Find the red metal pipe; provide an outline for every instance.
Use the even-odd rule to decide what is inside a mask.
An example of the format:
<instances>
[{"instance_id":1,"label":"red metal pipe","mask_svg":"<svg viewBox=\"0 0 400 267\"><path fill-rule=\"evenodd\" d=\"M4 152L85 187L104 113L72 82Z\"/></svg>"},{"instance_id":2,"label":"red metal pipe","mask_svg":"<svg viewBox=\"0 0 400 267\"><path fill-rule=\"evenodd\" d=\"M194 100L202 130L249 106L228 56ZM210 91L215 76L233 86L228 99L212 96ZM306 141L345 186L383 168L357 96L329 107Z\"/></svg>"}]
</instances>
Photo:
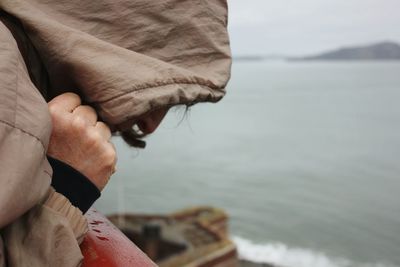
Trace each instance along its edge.
<instances>
[{"instance_id":1,"label":"red metal pipe","mask_svg":"<svg viewBox=\"0 0 400 267\"><path fill-rule=\"evenodd\" d=\"M81 249L84 256L82 267L156 267L157 265L149 258L132 242L103 215L94 209L90 209L86 214L89 225L89 230L84 240L81 245Z\"/></svg>"}]
</instances>

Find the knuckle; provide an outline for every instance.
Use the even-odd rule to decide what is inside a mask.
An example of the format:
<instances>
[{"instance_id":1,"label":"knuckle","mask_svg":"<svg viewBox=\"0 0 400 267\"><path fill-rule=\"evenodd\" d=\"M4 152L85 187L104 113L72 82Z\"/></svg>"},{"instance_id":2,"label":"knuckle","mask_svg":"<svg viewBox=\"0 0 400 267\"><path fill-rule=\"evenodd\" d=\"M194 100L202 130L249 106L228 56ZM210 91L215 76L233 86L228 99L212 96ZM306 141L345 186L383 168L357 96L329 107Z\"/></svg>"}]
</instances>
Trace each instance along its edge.
<instances>
[{"instance_id":1,"label":"knuckle","mask_svg":"<svg viewBox=\"0 0 400 267\"><path fill-rule=\"evenodd\" d=\"M85 122L81 117L77 116L76 116L72 119L71 124L71 128L81 134L85 133L87 127Z\"/></svg>"},{"instance_id":2,"label":"knuckle","mask_svg":"<svg viewBox=\"0 0 400 267\"><path fill-rule=\"evenodd\" d=\"M97 117L97 113L96 110L91 106L87 105L85 106L86 108L88 113L93 114L91 115L96 115Z\"/></svg>"},{"instance_id":3,"label":"knuckle","mask_svg":"<svg viewBox=\"0 0 400 267\"><path fill-rule=\"evenodd\" d=\"M78 96L76 93L71 92L67 92L59 96L65 98L65 99L69 98L72 99L80 100L79 94Z\"/></svg>"},{"instance_id":4,"label":"knuckle","mask_svg":"<svg viewBox=\"0 0 400 267\"><path fill-rule=\"evenodd\" d=\"M59 117L60 113L59 109L56 104L52 103L49 103L48 106L49 112L52 118L54 118Z\"/></svg>"},{"instance_id":5,"label":"knuckle","mask_svg":"<svg viewBox=\"0 0 400 267\"><path fill-rule=\"evenodd\" d=\"M104 128L105 126L105 124L101 121L97 121L96 126L96 127L100 128Z\"/></svg>"},{"instance_id":6,"label":"knuckle","mask_svg":"<svg viewBox=\"0 0 400 267\"><path fill-rule=\"evenodd\" d=\"M94 109L90 106L86 105L83 105L78 108L80 108L83 115L88 116L93 116L97 115Z\"/></svg>"},{"instance_id":7,"label":"knuckle","mask_svg":"<svg viewBox=\"0 0 400 267\"><path fill-rule=\"evenodd\" d=\"M103 123L105 122L98 121L97 123L97 127L98 127L108 132L110 131L110 129L107 124Z\"/></svg>"},{"instance_id":8,"label":"knuckle","mask_svg":"<svg viewBox=\"0 0 400 267\"><path fill-rule=\"evenodd\" d=\"M102 142L102 138L100 134L98 132L94 131L88 131L87 134L87 142L89 146L99 146Z\"/></svg>"},{"instance_id":9,"label":"knuckle","mask_svg":"<svg viewBox=\"0 0 400 267\"><path fill-rule=\"evenodd\" d=\"M104 153L104 161L108 167L113 167L116 161L116 152L115 150L111 148L107 148Z\"/></svg>"}]
</instances>

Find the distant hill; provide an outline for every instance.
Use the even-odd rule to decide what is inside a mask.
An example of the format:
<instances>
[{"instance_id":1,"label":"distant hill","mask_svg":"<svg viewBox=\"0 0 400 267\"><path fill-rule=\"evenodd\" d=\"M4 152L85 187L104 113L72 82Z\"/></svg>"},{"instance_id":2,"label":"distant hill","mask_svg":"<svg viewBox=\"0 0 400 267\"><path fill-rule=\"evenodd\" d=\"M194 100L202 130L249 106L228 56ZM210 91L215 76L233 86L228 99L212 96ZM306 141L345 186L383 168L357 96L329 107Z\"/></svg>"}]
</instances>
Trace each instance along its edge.
<instances>
[{"instance_id":1,"label":"distant hill","mask_svg":"<svg viewBox=\"0 0 400 267\"><path fill-rule=\"evenodd\" d=\"M236 55L238 56L234 56L233 59L235 61L257 61L274 60L285 60L286 58L285 56L279 55Z\"/></svg>"},{"instance_id":2,"label":"distant hill","mask_svg":"<svg viewBox=\"0 0 400 267\"><path fill-rule=\"evenodd\" d=\"M347 47L316 55L304 57L290 58L290 60L400 60L400 45L394 42L383 42L366 46L351 47Z\"/></svg>"},{"instance_id":3,"label":"distant hill","mask_svg":"<svg viewBox=\"0 0 400 267\"><path fill-rule=\"evenodd\" d=\"M264 60L263 56L255 55L250 55L248 56L235 56L234 55L233 60L238 61L260 61Z\"/></svg>"}]
</instances>

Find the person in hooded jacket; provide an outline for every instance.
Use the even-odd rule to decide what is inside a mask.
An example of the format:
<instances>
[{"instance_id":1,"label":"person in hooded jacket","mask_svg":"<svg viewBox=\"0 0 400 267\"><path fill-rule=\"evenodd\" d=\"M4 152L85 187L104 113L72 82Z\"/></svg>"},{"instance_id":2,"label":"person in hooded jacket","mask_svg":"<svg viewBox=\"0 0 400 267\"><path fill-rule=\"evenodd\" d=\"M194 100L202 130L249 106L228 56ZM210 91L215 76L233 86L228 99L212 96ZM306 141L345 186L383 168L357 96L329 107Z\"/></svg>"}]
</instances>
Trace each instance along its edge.
<instances>
[{"instance_id":1,"label":"person in hooded jacket","mask_svg":"<svg viewBox=\"0 0 400 267\"><path fill-rule=\"evenodd\" d=\"M110 141L111 133L120 134L128 144L142 148L145 144L141 139L145 134L153 132L171 106L180 105L190 106L199 102L216 102L223 97L230 74L231 60L227 30L227 0L169 0L159 1L137 0L101 0L97 1L79 0L48 1L44 0L0 0L0 250L0 267L39 266L81 266L82 256L79 246L87 230L87 222L83 214L92 203L93 199L85 200L84 187L94 196L102 190L115 170L116 153ZM78 182L74 181L74 176L79 177Z\"/></svg>"}]
</instances>

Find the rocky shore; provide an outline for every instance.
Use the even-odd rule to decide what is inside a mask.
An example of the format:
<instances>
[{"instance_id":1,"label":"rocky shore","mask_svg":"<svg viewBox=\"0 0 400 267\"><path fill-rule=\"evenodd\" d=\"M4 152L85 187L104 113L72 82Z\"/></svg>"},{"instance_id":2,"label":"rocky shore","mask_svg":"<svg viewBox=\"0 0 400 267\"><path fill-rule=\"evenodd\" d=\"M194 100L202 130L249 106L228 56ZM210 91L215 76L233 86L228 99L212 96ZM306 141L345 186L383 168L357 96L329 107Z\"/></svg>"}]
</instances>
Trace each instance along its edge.
<instances>
[{"instance_id":1,"label":"rocky shore","mask_svg":"<svg viewBox=\"0 0 400 267\"><path fill-rule=\"evenodd\" d=\"M240 267L280 267L278 266L265 263L256 263L244 260L240 260Z\"/></svg>"}]
</instances>

